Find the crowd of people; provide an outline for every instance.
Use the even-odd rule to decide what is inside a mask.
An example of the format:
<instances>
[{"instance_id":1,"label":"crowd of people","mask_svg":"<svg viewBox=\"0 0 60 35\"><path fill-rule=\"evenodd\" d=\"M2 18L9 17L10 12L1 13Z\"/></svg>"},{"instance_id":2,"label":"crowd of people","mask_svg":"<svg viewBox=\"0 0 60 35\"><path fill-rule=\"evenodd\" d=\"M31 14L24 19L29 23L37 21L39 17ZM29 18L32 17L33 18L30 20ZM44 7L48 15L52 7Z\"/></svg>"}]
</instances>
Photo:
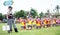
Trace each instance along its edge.
<instances>
[{"instance_id":1,"label":"crowd of people","mask_svg":"<svg viewBox=\"0 0 60 35\"><path fill-rule=\"evenodd\" d=\"M58 18L54 18L56 17L52 18L45 17L41 19L39 18L41 17L34 18L30 17L25 19L23 18L19 18L20 29L26 29L31 30L33 28L39 29L42 28L47 28L53 26L54 27L60 25L60 19Z\"/></svg>"}]
</instances>

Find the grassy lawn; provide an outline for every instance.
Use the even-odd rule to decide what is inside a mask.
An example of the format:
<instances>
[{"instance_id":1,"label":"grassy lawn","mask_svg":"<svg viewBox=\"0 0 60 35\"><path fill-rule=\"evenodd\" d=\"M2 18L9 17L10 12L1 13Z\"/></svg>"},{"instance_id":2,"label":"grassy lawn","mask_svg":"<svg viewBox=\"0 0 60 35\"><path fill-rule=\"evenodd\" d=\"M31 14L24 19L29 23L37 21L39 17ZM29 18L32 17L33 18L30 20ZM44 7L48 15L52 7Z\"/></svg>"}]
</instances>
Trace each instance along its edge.
<instances>
[{"instance_id":1,"label":"grassy lawn","mask_svg":"<svg viewBox=\"0 0 60 35\"><path fill-rule=\"evenodd\" d=\"M19 32L17 33L16 34L13 30L13 32L9 34L9 33L6 32L8 31L3 31L2 28L3 25L6 25L2 23L1 25L0 23L0 35L60 35L60 26L47 28L43 28L36 30L37 29L27 30L20 30L20 28L19 24L16 24L18 28Z\"/></svg>"}]
</instances>

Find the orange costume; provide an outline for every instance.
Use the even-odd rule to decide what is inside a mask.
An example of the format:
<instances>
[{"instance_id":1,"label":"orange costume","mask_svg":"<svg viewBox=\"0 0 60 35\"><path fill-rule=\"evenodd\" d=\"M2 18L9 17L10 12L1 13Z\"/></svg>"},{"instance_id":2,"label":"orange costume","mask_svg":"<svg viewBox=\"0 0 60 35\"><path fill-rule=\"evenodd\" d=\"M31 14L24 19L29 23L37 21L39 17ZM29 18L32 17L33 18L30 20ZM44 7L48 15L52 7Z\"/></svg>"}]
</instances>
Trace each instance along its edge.
<instances>
[{"instance_id":1,"label":"orange costume","mask_svg":"<svg viewBox=\"0 0 60 35\"><path fill-rule=\"evenodd\" d=\"M25 27L23 28L26 29L26 24L24 20L20 22L20 25Z\"/></svg>"},{"instance_id":2,"label":"orange costume","mask_svg":"<svg viewBox=\"0 0 60 35\"><path fill-rule=\"evenodd\" d=\"M39 20L36 21L36 26L41 26L41 21Z\"/></svg>"},{"instance_id":3,"label":"orange costume","mask_svg":"<svg viewBox=\"0 0 60 35\"><path fill-rule=\"evenodd\" d=\"M48 21L46 19L44 20L43 21L44 25L46 25Z\"/></svg>"},{"instance_id":4,"label":"orange costume","mask_svg":"<svg viewBox=\"0 0 60 35\"><path fill-rule=\"evenodd\" d=\"M53 24L56 24L56 19L53 19Z\"/></svg>"},{"instance_id":5,"label":"orange costume","mask_svg":"<svg viewBox=\"0 0 60 35\"><path fill-rule=\"evenodd\" d=\"M32 25L32 21L29 20L28 23L28 25Z\"/></svg>"},{"instance_id":6,"label":"orange costume","mask_svg":"<svg viewBox=\"0 0 60 35\"><path fill-rule=\"evenodd\" d=\"M36 20L34 20L33 23L34 26L36 24Z\"/></svg>"},{"instance_id":7,"label":"orange costume","mask_svg":"<svg viewBox=\"0 0 60 35\"><path fill-rule=\"evenodd\" d=\"M47 24L50 24L50 20L47 20Z\"/></svg>"}]
</instances>

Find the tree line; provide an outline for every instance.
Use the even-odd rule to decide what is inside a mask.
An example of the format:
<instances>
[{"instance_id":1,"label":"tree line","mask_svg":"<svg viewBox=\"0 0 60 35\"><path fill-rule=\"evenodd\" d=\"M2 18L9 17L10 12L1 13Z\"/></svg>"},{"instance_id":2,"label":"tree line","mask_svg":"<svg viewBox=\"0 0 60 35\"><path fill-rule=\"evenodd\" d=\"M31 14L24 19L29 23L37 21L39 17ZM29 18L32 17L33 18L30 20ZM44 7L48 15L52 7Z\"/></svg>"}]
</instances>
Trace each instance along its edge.
<instances>
[{"instance_id":1,"label":"tree line","mask_svg":"<svg viewBox=\"0 0 60 35\"><path fill-rule=\"evenodd\" d=\"M16 19L17 18L21 18L20 17L26 18L29 14L30 15L34 18L37 16L40 16L38 17L42 18L47 15L49 16L50 14L50 10L48 9L46 13L41 12L41 13L38 14L37 10L36 10L32 8L31 8L29 12L28 12L24 10L15 11L14 15ZM0 14L0 20L6 19L6 15L3 15L1 12ZM52 11L56 10L56 12L58 12L57 14L59 14L59 10L60 9L58 4L55 9ZM59 15L55 15L57 16Z\"/></svg>"}]
</instances>

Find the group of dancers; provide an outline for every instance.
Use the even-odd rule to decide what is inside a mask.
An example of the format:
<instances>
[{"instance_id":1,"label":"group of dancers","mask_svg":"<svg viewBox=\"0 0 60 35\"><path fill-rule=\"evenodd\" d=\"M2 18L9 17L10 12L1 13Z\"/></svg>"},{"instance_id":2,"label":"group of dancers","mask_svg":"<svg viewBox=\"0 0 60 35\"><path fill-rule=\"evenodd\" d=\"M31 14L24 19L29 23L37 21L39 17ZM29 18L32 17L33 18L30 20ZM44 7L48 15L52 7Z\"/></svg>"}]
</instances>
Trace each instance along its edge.
<instances>
[{"instance_id":1,"label":"group of dancers","mask_svg":"<svg viewBox=\"0 0 60 35\"><path fill-rule=\"evenodd\" d=\"M54 27L60 24L59 18L54 18L56 17L52 18L45 17L41 19L39 18L41 17L34 18L30 17L25 19L23 18L19 18L20 29L26 29L31 30L33 28L39 29L43 27L44 28L50 27L53 26Z\"/></svg>"}]
</instances>

